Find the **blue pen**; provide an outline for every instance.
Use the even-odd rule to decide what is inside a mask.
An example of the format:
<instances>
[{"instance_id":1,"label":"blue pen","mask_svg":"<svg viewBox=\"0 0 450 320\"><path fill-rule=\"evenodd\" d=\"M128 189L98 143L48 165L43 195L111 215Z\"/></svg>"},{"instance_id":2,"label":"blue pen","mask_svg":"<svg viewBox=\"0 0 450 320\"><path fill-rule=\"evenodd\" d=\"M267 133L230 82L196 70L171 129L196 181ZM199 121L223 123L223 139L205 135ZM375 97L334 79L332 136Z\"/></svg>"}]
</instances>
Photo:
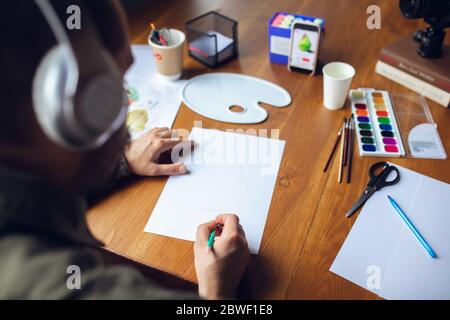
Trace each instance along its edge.
<instances>
[{"instance_id":1,"label":"blue pen","mask_svg":"<svg viewBox=\"0 0 450 320\"><path fill-rule=\"evenodd\" d=\"M388 198L393 207L394 207L404 221L422 245L427 251L432 258L437 258L437 256L433 249L430 246L422 236L419 232L406 215L406 213L405 213L394 199L388 195Z\"/></svg>"}]
</instances>

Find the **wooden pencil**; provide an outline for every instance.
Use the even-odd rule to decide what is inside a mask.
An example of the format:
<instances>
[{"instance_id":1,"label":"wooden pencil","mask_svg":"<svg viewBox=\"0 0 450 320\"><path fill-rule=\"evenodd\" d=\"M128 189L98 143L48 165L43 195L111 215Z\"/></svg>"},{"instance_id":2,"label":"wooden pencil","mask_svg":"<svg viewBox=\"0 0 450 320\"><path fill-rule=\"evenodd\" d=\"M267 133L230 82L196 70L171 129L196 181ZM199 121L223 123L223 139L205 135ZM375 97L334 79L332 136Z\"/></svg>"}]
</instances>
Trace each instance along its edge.
<instances>
[{"instance_id":1,"label":"wooden pencil","mask_svg":"<svg viewBox=\"0 0 450 320\"><path fill-rule=\"evenodd\" d=\"M348 150L349 150L348 155L347 178L347 183L350 183L351 179L352 162L353 156L354 142L355 128L355 124L353 114L350 120L350 131L348 145L349 143Z\"/></svg>"},{"instance_id":2,"label":"wooden pencil","mask_svg":"<svg viewBox=\"0 0 450 320\"><path fill-rule=\"evenodd\" d=\"M338 176L338 183L341 183L342 181L343 166L344 152L345 138L345 134L342 134L341 137L341 147L340 158L340 162ZM344 121L342 131L345 132L346 123L347 119L344 119Z\"/></svg>"},{"instance_id":3,"label":"wooden pencil","mask_svg":"<svg viewBox=\"0 0 450 320\"><path fill-rule=\"evenodd\" d=\"M340 128L337 135L335 142L332 149L325 166L323 170L323 172L326 172L330 163L333 158L333 154L334 155L340 140L340 138L342 134L342 128Z\"/></svg>"}]
</instances>

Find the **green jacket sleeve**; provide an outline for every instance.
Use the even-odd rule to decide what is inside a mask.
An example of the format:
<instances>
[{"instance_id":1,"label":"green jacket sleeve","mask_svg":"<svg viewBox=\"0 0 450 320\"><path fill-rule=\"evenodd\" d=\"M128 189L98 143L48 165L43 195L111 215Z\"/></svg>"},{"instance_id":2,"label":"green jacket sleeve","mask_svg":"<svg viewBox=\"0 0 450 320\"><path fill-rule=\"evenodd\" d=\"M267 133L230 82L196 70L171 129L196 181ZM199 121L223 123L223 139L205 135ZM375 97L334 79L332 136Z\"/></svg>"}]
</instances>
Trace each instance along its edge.
<instances>
[{"instance_id":1,"label":"green jacket sleeve","mask_svg":"<svg viewBox=\"0 0 450 320\"><path fill-rule=\"evenodd\" d=\"M49 245L49 241L43 241L27 234L6 236L0 237L0 251L2 255L0 262L0 299L138 299L179 299L183 300L200 299L195 293L171 290L159 287L132 267L105 265L97 250L89 247L68 245ZM78 271L73 272L73 265Z\"/></svg>"}]
</instances>

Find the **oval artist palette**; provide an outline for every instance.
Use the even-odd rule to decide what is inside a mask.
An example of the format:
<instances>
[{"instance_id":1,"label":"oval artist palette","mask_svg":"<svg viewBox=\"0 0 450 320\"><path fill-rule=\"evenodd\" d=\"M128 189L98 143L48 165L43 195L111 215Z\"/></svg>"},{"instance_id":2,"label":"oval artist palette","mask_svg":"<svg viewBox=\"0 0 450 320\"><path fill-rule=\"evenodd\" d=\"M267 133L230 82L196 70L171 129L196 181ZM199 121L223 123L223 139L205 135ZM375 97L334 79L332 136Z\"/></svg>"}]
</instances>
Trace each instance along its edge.
<instances>
[{"instance_id":1,"label":"oval artist palette","mask_svg":"<svg viewBox=\"0 0 450 320\"><path fill-rule=\"evenodd\" d=\"M291 96L285 89L273 83L257 78L244 75L229 73L211 73L198 76L190 80L183 89L182 97L183 101L189 108L203 116L212 119L223 122L247 124L254 123L259 123L265 120L268 115L267 111L258 104L262 103L277 107L287 107L291 102Z\"/></svg>"}]
</instances>

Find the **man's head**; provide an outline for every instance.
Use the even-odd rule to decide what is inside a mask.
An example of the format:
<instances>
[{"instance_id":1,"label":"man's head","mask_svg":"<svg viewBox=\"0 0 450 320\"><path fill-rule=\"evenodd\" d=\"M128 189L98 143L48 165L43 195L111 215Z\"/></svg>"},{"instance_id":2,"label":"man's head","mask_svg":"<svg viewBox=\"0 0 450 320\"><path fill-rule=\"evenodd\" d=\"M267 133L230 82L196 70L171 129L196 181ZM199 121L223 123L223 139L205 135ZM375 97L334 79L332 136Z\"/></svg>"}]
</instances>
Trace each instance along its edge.
<instances>
[{"instance_id":1,"label":"man's head","mask_svg":"<svg viewBox=\"0 0 450 320\"><path fill-rule=\"evenodd\" d=\"M96 183L101 183L108 178L114 168L127 137L126 129L124 125L100 148L94 151L83 153L69 151L50 141L39 126L33 111L31 94L34 74L43 56L56 42L46 21L33 1L21 0L4 3L0 14L3 24L8 27L2 29L2 45L0 53L0 107L2 111L0 118L0 162L42 175L62 186L80 192L86 192L95 187ZM76 32L94 32L93 28L83 28L83 14L90 14L95 22L95 28L100 39L101 46L111 54L123 74L131 63L132 59L130 51L124 15L117 3L109 0L97 0L88 2L72 1L66 5L77 4L81 9L82 30ZM76 50L82 52L83 48L79 46ZM64 5L58 0L58 6Z\"/></svg>"}]
</instances>

